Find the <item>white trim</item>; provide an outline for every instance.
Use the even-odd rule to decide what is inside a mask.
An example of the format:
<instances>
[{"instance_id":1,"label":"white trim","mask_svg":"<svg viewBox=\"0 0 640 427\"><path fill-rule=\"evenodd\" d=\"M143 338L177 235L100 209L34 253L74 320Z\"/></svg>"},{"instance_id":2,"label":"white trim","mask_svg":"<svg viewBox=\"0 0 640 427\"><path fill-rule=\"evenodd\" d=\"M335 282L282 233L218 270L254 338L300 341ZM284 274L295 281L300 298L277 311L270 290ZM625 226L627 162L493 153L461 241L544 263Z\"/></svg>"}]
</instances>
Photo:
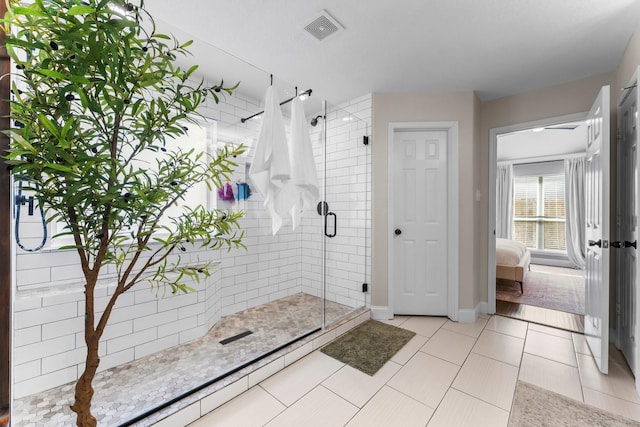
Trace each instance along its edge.
<instances>
[{"instance_id":1,"label":"white trim","mask_svg":"<svg viewBox=\"0 0 640 427\"><path fill-rule=\"evenodd\" d=\"M483 314L487 314L488 312L488 303L485 301L481 301L479 304L480 309L480 313Z\"/></svg>"},{"instance_id":2,"label":"white trim","mask_svg":"<svg viewBox=\"0 0 640 427\"><path fill-rule=\"evenodd\" d=\"M460 309L458 312L458 321L462 323L475 323L482 311L482 303L478 303L474 309Z\"/></svg>"},{"instance_id":3,"label":"white trim","mask_svg":"<svg viewBox=\"0 0 640 427\"><path fill-rule=\"evenodd\" d=\"M497 155L497 136L503 134L524 130L537 127L543 127L575 121L586 120L587 112L578 113L561 116L539 120L490 129L489 142L489 156L488 193L488 236L487 243L488 265L488 291L487 314L494 314L496 309L495 264L495 249L496 191L495 187L496 177Z\"/></svg>"},{"instance_id":4,"label":"white trim","mask_svg":"<svg viewBox=\"0 0 640 427\"><path fill-rule=\"evenodd\" d=\"M567 159L578 158L582 158L586 157L586 152L578 152L576 153L571 153L560 155L556 155L535 157L516 159L501 161L496 162L499 165L506 165L511 164L515 165L519 164L536 163L545 162L549 162Z\"/></svg>"},{"instance_id":5,"label":"white trim","mask_svg":"<svg viewBox=\"0 0 640 427\"><path fill-rule=\"evenodd\" d=\"M635 267L636 273L635 293L636 301L634 302L635 306L636 320L634 336L636 337L640 336L640 316L638 316L638 310L640 310L640 257L636 257L636 263ZM638 374L640 371L640 350L636 339L635 358L635 379L636 391L640 396L640 375ZM640 77L640 66L637 67L631 80L633 84L637 84ZM635 193L636 200L640 200L640 182L637 182ZM634 212L637 218L640 214L640 205L636 203L636 212ZM636 91L636 103L640 102L640 91ZM637 163L640 153L636 153ZM636 117L636 126L638 126L638 117ZM638 141L638 134L636 129L636 138ZM636 177L637 181L640 177Z\"/></svg>"},{"instance_id":6,"label":"white trim","mask_svg":"<svg viewBox=\"0 0 640 427\"><path fill-rule=\"evenodd\" d=\"M459 223L459 176L458 172L459 166L458 152L459 140L458 121L437 121L435 122L390 122L388 126L388 196L391 201L393 187L393 164L394 132L402 130L424 130L428 131L437 130L447 131L447 164L448 224L447 236L448 240L447 293L447 315L452 320L457 321L459 317ZM393 245L389 241L387 262L388 266L388 301L389 315L393 316L394 312L393 289L391 285L393 281ZM391 235L394 223L393 209L388 209L388 235Z\"/></svg>"},{"instance_id":7,"label":"white trim","mask_svg":"<svg viewBox=\"0 0 640 427\"><path fill-rule=\"evenodd\" d=\"M389 320L393 319L393 314L389 308L389 306L371 306L370 310L371 314L371 318L375 320Z\"/></svg>"}]
</instances>

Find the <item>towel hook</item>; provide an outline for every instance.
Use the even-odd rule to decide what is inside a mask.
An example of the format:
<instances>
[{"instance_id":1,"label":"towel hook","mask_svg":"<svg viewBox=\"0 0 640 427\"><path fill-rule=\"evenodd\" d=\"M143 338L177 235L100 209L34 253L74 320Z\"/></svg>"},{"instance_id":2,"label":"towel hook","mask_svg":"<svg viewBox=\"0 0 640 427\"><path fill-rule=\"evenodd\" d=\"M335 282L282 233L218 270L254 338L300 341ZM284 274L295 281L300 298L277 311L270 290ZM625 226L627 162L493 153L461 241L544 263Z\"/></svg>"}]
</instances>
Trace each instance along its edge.
<instances>
[{"instance_id":1,"label":"towel hook","mask_svg":"<svg viewBox=\"0 0 640 427\"><path fill-rule=\"evenodd\" d=\"M270 84L272 87L273 83L273 76L274 75L270 74Z\"/></svg>"}]
</instances>

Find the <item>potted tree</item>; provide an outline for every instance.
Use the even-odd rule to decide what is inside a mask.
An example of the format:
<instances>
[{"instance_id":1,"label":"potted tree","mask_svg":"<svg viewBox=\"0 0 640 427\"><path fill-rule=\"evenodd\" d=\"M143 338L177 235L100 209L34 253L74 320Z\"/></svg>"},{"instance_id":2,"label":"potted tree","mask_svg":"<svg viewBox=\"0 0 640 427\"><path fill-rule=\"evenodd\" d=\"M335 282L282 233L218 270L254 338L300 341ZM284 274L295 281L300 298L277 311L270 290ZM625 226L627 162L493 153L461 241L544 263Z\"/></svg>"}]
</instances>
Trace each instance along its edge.
<instances>
[{"instance_id":1,"label":"potted tree","mask_svg":"<svg viewBox=\"0 0 640 427\"><path fill-rule=\"evenodd\" d=\"M186 54L190 42L181 44L172 37L158 33L152 18L145 9L143 0L35 0L29 3L11 0L3 21L7 50L17 70L12 87L11 118L16 127L8 131L12 142L6 158L15 175L28 176L38 201L47 209L48 217L64 224L64 233L73 239L73 243L64 249L77 251L84 278L86 366L75 387L75 400L71 408L77 414L77 426L94 426L98 423L91 413L92 382L99 365L98 347L112 310L120 296L142 280L175 292L189 292L188 282L207 276L212 267L208 262L188 261L170 255L187 251L188 245L212 249L243 246L238 221L242 214L189 206L166 222L169 208L177 204L191 187L204 182L211 188L219 187L235 165L231 160L243 151L242 147L224 150L216 155L181 150L171 139L186 133L184 122L194 122L198 117L198 107L210 96L218 102L220 94L231 94L236 87L210 86L191 77L197 66L184 70L174 64L178 55ZM108 266L115 266L115 290L101 314L95 304L95 289ZM154 164L141 169L141 159L149 159L149 153L154 153Z\"/></svg>"}]
</instances>

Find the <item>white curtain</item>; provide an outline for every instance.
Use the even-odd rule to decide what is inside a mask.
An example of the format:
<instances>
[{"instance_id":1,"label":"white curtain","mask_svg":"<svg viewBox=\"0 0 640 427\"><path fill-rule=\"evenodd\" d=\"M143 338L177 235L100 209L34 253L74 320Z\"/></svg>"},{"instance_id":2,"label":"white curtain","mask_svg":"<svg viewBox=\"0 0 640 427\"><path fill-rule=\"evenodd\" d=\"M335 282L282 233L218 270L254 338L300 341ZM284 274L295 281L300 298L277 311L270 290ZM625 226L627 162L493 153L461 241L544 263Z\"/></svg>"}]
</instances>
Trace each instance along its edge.
<instances>
[{"instance_id":1,"label":"white curtain","mask_svg":"<svg viewBox=\"0 0 640 427\"><path fill-rule=\"evenodd\" d=\"M497 165L496 196L496 238L512 239L513 217L513 168L511 164Z\"/></svg>"},{"instance_id":2,"label":"white curtain","mask_svg":"<svg viewBox=\"0 0 640 427\"><path fill-rule=\"evenodd\" d=\"M565 159L565 197L566 219L566 235L567 253L570 260L574 267L584 269L585 265L585 221L586 217L585 194L585 158Z\"/></svg>"}]
</instances>

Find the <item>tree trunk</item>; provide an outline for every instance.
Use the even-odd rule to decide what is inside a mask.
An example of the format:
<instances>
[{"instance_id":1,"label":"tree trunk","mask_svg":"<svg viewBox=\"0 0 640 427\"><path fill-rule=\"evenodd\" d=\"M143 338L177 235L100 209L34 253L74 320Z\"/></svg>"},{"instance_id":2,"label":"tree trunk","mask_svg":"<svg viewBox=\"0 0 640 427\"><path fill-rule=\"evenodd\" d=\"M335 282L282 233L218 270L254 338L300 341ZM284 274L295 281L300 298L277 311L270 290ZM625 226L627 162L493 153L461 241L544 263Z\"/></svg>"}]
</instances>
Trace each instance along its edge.
<instances>
[{"instance_id":1,"label":"tree trunk","mask_svg":"<svg viewBox=\"0 0 640 427\"><path fill-rule=\"evenodd\" d=\"M91 271L87 276L87 283L85 287L85 303L84 336L87 352L84 371L76 383L75 390L75 400L70 409L77 413L76 425L79 427L93 427L97 426L97 420L91 413L91 404L94 393L92 382L95 376L100 360L98 350L101 333L95 330L95 307L94 292L98 275L98 271ZM88 270L84 264L84 258L80 258L83 260L83 270Z\"/></svg>"},{"instance_id":2,"label":"tree trunk","mask_svg":"<svg viewBox=\"0 0 640 427\"><path fill-rule=\"evenodd\" d=\"M97 337L87 340L87 353L85 370L77 382L75 388L75 401L71 408L77 415L76 425L79 427L93 427L97 426L97 420L91 413L91 402L94 394L94 390L92 386L92 382L96 373L100 361L98 353L98 341Z\"/></svg>"}]
</instances>

